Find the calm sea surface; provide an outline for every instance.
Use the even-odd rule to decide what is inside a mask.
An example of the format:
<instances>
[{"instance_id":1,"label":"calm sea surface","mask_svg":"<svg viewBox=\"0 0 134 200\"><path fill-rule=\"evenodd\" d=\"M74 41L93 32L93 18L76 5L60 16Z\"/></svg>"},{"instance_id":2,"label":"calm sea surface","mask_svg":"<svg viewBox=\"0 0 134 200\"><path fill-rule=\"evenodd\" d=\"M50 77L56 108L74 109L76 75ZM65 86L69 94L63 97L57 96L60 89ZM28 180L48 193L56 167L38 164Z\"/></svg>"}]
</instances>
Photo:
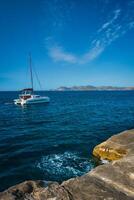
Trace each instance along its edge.
<instances>
[{"instance_id":1,"label":"calm sea surface","mask_svg":"<svg viewBox=\"0 0 134 200\"><path fill-rule=\"evenodd\" d=\"M41 179L55 181L62 181L72 177L81 175L89 171L96 165L96 161L91 155L93 147L114 134L124 130L134 128L134 91L112 91L91 91L87 92L41 92L42 95L47 94L51 99L51 103L44 105L35 105L27 107L16 106L12 103L14 98L18 96L18 92L0 92L0 189L1 191L12 185L16 184L25 180L34 179Z\"/></svg>"}]
</instances>

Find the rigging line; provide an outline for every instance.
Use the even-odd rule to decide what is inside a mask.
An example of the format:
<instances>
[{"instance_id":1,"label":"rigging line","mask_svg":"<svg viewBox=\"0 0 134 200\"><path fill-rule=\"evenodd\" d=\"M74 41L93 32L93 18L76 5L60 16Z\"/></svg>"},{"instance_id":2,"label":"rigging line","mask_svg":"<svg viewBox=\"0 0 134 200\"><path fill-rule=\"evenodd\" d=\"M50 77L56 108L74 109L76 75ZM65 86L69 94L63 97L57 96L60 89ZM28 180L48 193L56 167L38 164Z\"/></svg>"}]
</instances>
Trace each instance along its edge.
<instances>
[{"instance_id":1,"label":"rigging line","mask_svg":"<svg viewBox=\"0 0 134 200\"><path fill-rule=\"evenodd\" d=\"M33 70L36 77L38 83L41 90L43 90L41 83L38 77L38 75L35 69L35 67L33 67Z\"/></svg>"},{"instance_id":2,"label":"rigging line","mask_svg":"<svg viewBox=\"0 0 134 200\"><path fill-rule=\"evenodd\" d=\"M32 65L31 53L29 53L29 62L30 72L31 82L31 86L33 90L33 78Z\"/></svg>"}]
</instances>

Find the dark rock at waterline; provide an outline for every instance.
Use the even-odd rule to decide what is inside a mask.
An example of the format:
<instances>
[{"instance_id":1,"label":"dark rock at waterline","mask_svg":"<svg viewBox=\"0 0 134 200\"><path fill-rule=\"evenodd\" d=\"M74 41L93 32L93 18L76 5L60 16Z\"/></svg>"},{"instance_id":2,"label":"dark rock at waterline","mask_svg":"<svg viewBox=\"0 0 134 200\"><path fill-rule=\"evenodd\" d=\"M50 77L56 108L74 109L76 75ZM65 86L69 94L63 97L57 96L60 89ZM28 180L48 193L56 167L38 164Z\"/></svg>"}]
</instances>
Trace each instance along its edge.
<instances>
[{"instance_id":1,"label":"dark rock at waterline","mask_svg":"<svg viewBox=\"0 0 134 200\"><path fill-rule=\"evenodd\" d=\"M55 182L33 181L27 181L12 187L5 191L0 194L0 200L91 200L134 200L134 130L129 130L131 131L126 131L111 138L105 142L95 147L94 151L96 156L103 159L115 160L107 164L96 167L95 169L88 173L83 176L71 179L64 181L61 185Z\"/></svg>"},{"instance_id":2,"label":"dark rock at waterline","mask_svg":"<svg viewBox=\"0 0 134 200\"><path fill-rule=\"evenodd\" d=\"M43 200L47 199L52 200L57 199L61 200L60 199L70 200L69 195L65 188L61 186L56 182L52 182L38 181L26 181L24 182L12 187L5 191L1 193L0 194L0 200Z\"/></svg>"}]
</instances>

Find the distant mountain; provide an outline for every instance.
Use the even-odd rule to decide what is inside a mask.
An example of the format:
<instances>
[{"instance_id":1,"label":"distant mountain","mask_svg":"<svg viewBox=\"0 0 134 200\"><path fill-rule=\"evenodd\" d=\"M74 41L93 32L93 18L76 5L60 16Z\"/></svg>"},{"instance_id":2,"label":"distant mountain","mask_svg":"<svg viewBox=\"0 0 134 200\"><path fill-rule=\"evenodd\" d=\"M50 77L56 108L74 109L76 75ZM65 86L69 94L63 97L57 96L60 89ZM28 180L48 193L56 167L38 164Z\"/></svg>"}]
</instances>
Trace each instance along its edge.
<instances>
[{"instance_id":1,"label":"distant mountain","mask_svg":"<svg viewBox=\"0 0 134 200\"><path fill-rule=\"evenodd\" d=\"M100 86L96 87L91 85L86 85L88 86L79 86L67 87L63 86L56 89L54 90L57 91L112 91L116 90L120 91L127 90L134 90L134 87L122 87L108 86Z\"/></svg>"}]
</instances>

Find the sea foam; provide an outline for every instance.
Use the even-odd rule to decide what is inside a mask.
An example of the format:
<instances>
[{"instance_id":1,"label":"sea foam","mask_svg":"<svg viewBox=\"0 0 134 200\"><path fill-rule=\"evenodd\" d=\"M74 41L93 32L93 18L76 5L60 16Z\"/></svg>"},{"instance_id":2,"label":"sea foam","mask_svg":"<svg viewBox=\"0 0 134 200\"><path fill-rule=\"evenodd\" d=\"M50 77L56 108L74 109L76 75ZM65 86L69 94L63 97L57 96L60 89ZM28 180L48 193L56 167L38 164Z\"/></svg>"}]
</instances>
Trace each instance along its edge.
<instances>
[{"instance_id":1,"label":"sea foam","mask_svg":"<svg viewBox=\"0 0 134 200\"><path fill-rule=\"evenodd\" d=\"M60 177L65 177L65 179L71 177L79 176L89 171L93 168L93 165L90 159L89 161L87 158L83 158L78 155L78 153L69 152L65 152L62 154L53 154L45 156L43 156L41 160L36 166L40 169L46 174L47 173L53 176Z\"/></svg>"}]
</instances>

